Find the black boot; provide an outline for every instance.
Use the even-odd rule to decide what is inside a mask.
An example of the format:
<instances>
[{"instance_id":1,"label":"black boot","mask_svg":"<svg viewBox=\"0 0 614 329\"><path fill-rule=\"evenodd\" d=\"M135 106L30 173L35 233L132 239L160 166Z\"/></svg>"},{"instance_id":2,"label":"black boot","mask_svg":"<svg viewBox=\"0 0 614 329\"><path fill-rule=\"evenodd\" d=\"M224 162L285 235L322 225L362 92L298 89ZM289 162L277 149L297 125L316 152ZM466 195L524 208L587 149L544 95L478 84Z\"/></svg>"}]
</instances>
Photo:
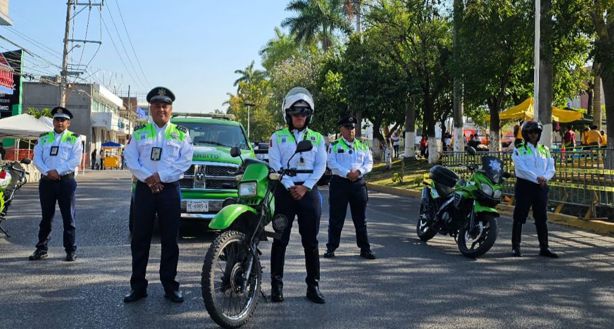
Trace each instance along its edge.
<instances>
[{"instance_id":1,"label":"black boot","mask_svg":"<svg viewBox=\"0 0 614 329\"><path fill-rule=\"evenodd\" d=\"M520 222L515 222L514 220L512 231L512 253L514 257L521 257L520 244L521 240L522 226L523 224Z\"/></svg>"},{"instance_id":2,"label":"black boot","mask_svg":"<svg viewBox=\"0 0 614 329\"><path fill-rule=\"evenodd\" d=\"M546 222L535 222L540 247L540 251L539 255L542 256L552 258L558 258L558 255L550 250L548 244L548 230Z\"/></svg>"},{"instance_id":3,"label":"black boot","mask_svg":"<svg viewBox=\"0 0 614 329\"><path fill-rule=\"evenodd\" d=\"M271 252L271 298L272 302L284 302L283 291L283 270L285 258L285 247L277 246L274 242Z\"/></svg>"},{"instance_id":4,"label":"black boot","mask_svg":"<svg viewBox=\"0 0 614 329\"><path fill-rule=\"evenodd\" d=\"M307 290L306 297L312 302L320 304L324 304L325 300L319 289L320 272L319 253L318 249L316 248L312 250L305 249L305 261L307 273L306 284L307 282Z\"/></svg>"}]
</instances>

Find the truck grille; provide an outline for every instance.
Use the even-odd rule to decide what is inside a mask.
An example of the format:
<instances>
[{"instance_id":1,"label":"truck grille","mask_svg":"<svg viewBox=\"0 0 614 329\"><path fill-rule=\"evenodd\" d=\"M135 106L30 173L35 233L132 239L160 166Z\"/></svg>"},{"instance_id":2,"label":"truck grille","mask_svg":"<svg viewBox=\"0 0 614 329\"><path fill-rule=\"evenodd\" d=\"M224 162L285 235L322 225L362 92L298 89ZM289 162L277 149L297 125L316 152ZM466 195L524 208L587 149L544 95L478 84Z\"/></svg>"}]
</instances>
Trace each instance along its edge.
<instances>
[{"instance_id":1,"label":"truck grille","mask_svg":"<svg viewBox=\"0 0 614 329\"><path fill-rule=\"evenodd\" d=\"M235 173L239 167L210 165L202 164L204 165L191 165L189 169L184 174L184 178L180 180L180 187L186 189L237 189L237 183L235 180Z\"/></svg>"}]
</instances>

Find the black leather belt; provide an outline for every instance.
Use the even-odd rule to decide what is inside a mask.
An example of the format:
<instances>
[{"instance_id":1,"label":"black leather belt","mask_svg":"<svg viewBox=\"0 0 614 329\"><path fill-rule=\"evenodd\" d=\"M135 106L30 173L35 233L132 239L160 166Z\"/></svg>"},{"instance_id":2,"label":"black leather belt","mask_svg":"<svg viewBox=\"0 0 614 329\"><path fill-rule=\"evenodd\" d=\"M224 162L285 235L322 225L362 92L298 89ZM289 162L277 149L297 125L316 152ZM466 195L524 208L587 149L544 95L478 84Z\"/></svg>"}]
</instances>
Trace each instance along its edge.
<instances>
[{"instance_id":1,"label":"black leather belt","mask_svg":"<svg viewBox=\"0 0 614 329\"><path fill-rule=\"evenodd\" d=\"M68 174L62 175L60 176L60 180L63 180L74 179L74 173L70 173ZM45 175L40 179L44 180L53 181Z\"/></svg>"},{"instance_id":2,"label":"black leather belt","mask_svg":"<svg viewBox=\"0 0 614 329\"><path fill-rule=\"evenodd\" d=\"M346 182L353 183L364 183L364 177L361 177L354 181L350 181L347 177L343 177L338 175L333 175L332 179L337 179L342 180Z\"/></svg>"}]
</instances>

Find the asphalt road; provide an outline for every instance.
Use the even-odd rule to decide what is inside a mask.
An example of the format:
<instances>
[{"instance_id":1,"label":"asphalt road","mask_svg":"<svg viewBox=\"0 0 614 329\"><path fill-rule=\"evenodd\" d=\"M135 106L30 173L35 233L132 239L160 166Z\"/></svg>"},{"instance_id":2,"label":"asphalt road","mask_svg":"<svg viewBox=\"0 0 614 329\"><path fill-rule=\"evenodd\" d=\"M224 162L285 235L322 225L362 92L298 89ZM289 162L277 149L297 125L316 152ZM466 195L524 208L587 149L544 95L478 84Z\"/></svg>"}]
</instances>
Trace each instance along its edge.
<instances>
[{"instance_id":1,"label":"asphalt road","mask_svg":"<svg viewBox=\"0 0 614 329\"><path fill-rule=\"evenodd\" d=\"M500 237L491 251L479 260L470 260L460 255L452 238L439 236L424 245L414 235L418 200L372 192L368 210L370 240L378 259L369 262L358 256L351 219L347 220L336 259L321 259L322 276L321 289L327 300L326 305L315 305L305 299L304 261L296 224L288 251L285 270L285 303L274 305L261 298L254 317L245 328L575 328L610 328L614 322L614 238L606 237L551 224L551 246L563 257L555 260L539 257L534 225L525 225L522 258L510 258L510 218L500 218ZM158 273L160 250L159 242L154 240L148 272L149 298L126 306L121 300L128 291L131 261L127 225L129 198L129 173L120 171L87 172L78 178L77 207L78 260L72 264L63 261L61 218L57 210L48 260L36 262L27 261L27 257L34 249L40 215L36 184L29 184L19 191L4 226L10 231L11 238L0 237L0 328L216 328L205 309L200 292L200 273L204 255L214 235L204 232L205 226L193 225L184 230L185 237L180 241L180 257L178 275L186 300L183 304L173 304L164 299ZM264 255L264 292L270 293L268 262L270 243L261 244ZM328 208L325 204L319 238L323 254L327 235Z\"/></svg>"}]
</instances>

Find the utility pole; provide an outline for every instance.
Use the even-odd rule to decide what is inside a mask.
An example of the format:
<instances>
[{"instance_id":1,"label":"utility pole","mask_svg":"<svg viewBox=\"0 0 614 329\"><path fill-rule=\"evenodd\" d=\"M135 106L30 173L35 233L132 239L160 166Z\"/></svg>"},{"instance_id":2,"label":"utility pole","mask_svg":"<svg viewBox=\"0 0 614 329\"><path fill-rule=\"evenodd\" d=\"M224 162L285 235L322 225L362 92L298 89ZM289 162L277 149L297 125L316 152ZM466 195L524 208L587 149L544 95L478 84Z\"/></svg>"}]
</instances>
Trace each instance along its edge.
<instances>
[{"instance_id":1,"label":"utility pole","mask_svg":"<svg viewBox=\"0 0 614 329\"><path fill-rule=\"evenodd\" d=\"M67 74L68 64L69 42L70 20L73 4L73 0L67 0L67 7L65 27L65 32L63 41L64 43L63 51L62 68L61 74L60 93L60 106L65 107L67 98Z\"/></svg>"},{"instance_id":2,"label":"utility pole","mask_svg":"<svg viewBox=\"0 0 614 329\"><path fill-rule=\"evenodd\" d=\"M65 107L67 102L68 86L68 75L79 75L83 73L83 71L75 70L77 71L69 71L69 61L68 54L75 48L81 47L80 43L70 48L70 43L74 42L83 43L93 43L102 44L102 42L98 41L75 39L69 39L70 25L72 18L73 20L72 13L73 7L80 6L97 7L102 8L103 3L93 3L90 1L87 3L82 3L74 2L77 0L67 0L67 6L65 26L65 32L63 42L63 51L61 76L60 91L60 106ZM78 11L75 16L79 14Z\"/></svg>"}]
</instances>

